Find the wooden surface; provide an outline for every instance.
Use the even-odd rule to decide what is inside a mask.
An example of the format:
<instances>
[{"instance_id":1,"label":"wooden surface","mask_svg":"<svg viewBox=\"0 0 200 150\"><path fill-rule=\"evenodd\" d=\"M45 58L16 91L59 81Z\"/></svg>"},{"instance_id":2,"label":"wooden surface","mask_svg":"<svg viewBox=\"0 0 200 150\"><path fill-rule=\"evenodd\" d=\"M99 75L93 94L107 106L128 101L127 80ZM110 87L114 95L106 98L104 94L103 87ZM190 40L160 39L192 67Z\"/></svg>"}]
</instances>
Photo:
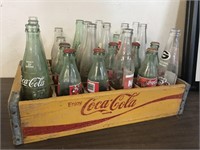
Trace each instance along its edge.
<instances>
[{"instance_id":1,"label":"wooden surface","mask_svg":"<svg viewBox=\"0 0 200 150\"><path fill-rule=\"evenodd\" d=\"M63 137L44 141L18 146L14 146L12 143L12 137L9 120L7 108L7 104L8 98L13 80L11 77L7 79L1 79L1 143L1 148L4 149L43 149L56 149L79 148L98 148L102 149L107 148L129 148L133 149L146 148L153 149L157 148L161 149L180 148L180 149L187 148L199 148L199 92L189 92L185 108L183 115L171 117L139 123L118 127L80 134Z\"/></svg>"}]
</instances>

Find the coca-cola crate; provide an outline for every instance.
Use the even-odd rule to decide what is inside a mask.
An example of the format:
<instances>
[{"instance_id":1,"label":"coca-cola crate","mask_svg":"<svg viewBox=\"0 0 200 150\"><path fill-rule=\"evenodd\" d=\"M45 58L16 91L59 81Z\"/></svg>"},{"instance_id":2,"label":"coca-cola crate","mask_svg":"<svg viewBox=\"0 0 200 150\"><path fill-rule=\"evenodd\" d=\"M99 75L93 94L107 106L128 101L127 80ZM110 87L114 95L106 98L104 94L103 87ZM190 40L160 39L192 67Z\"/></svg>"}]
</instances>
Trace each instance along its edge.
<instances>
[{"instance_id":1,"label":"coca-cola crate","mask_svg":"<svg viewBox=\"0 0 200 150\"><path fill-rule=\"evenodd\" d=\"M86 93L78 95L56 97L55 93L51 98L36 100L20 101L21 75L21 68L19 64L17 71L12 87L8 101L11 126L13 133L13 143L16 145L24 144L63 136L81 133L91 131L139 122L182 114L190 85L181 79L178 80L176 85L141 88L137 87L130 89L113 90L109 91L94 93Z\"/></svg>"}]
</instances>

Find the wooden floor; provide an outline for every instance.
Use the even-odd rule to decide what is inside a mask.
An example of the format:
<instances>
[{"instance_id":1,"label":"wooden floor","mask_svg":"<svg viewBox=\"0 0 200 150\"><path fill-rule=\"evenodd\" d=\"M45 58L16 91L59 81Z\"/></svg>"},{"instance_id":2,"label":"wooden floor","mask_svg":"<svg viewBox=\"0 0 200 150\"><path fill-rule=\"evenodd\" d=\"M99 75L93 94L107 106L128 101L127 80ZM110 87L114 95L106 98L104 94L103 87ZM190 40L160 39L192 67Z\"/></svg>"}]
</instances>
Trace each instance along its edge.
<instances>
[{"instance_id":1,"label":"wooden floor","mask_svg":"<svg viewBox=\"0 0 200 150\"><path fill-rule=\"evenodd\" d=\"M192 149L199 149L199 92L189 92L185 107L184 113L180 116L176 116L160 119L118 127L96 131L75 135L58 138L39 142L18 146L14 146L12 143L12 136L10 126L9 118L7 108L7 103L9 94L13 80L13 78L5 78L1 80L1 88L0 92L1 96L1 149L70 149L74 148L81 149L83 148L92 149L96 148L101 149L109 148L116 149L126 148L135 149L157 149L185 149L183 148Z\"/></svg>"}]
</instances>

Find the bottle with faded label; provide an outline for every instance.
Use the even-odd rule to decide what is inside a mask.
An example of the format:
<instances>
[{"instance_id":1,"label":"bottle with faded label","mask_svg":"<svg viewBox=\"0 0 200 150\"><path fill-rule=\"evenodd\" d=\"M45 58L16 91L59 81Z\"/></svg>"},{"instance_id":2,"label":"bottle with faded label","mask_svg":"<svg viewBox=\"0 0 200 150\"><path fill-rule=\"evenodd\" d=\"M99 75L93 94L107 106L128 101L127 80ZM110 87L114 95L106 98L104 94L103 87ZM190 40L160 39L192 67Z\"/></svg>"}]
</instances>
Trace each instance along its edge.
<instances>
[{"instance_id":1,"label":"bottle with faded label","mask_svg":"<svg viewBox=\"0 0 200 150\"><path fill-rule=\"evenodd\" d=\"M170 34L165 48L162 54L159 62L158 69L159 80L158 85L165 85L172 84L172 85L176 83L178 72L179 53L179 44L180 30L178 29L172 28L170 32Z\"/></svg>"},{"instance_id":2,"label":"bottle with faded label","mask_svg":"<svg viewBox=\"0 0 200 150\"><path fill-rule=\"evenodd\" d=\"M118 43L116 42L110 42L109 44L108 53L105 57L105 65L107 72L109 80L111 80L113 76L113 69L115 56L117 52L118 47Z\"/></svg>"},{"instance_id":3,"label":"bottle with faded label","mask_svg":"<svg viewBox=\"0 0 200 150\"><path fill-rule=\"evenodd\" d=\"M81 78L76 65L75 60L75 49L68 49L70 48L63 50L64 54L64 63L62 69L60 73L58 85L57 90L57 95L61 96L64 95L75 95L79 94L83 92L82 87Z\"/></svg>"},{"instance_id":4,"label":"bottle with faded label","mask_svg":"<svg viewBox=\"0 0 200 150\"><path fill-rule=\"evenodd\" d=\"M152 87L157 85L157 68L155 63L156 55L156 49L150 48L148 48L146 52L145 58L139 70L137 80L137 84L141 87Z\"/></svg>"},{"instance_id":5,"label":"bottle with faded label","mask_svg":"<svg viewBox=\"0 0 200 150\"><path fill-rule=\"evenodd\" d=\"M133 81L134 73L135 69L133 56L132 53L132 44L131 40L132 40L133 29L124 29L123 32L122 42L120 47L119 51L115 57L113 72L113 78L111 82L111 85L116 89L128 89L133 87Z\"/></svg>"},{"instance_id":6,"label":"bottle with faded label","mask_svg":"<svg viewBox=\"0 0 200 150\"><path fill-rule=\"evenodd\" d=\"M105 50L100 48L96 48L92 51L94 51L94 61L89 73L87 83L87 88L88 92L92 92L107 91L108 89L108 78L105 66L104 60Z\"/></svg>"},{"instance_id":7,"label":"bottle with faded label","mask_svg":"<svg viewBox=\"0 0 200 150\"><path fill-rule=\"evenodd\" d=\"M24 55L21 67L21 75L22 79L21 82L22 86L21 89L22 99L25 100L31 100L36 99L47 98L51 96L50 85L50 80L49 73L47 69L47 64L45 59L44 59L42 47L40 39L40 30L38 25L31 24L27 24L25 29L26 33L26 46Z\"/></svg>"}]
</instances>

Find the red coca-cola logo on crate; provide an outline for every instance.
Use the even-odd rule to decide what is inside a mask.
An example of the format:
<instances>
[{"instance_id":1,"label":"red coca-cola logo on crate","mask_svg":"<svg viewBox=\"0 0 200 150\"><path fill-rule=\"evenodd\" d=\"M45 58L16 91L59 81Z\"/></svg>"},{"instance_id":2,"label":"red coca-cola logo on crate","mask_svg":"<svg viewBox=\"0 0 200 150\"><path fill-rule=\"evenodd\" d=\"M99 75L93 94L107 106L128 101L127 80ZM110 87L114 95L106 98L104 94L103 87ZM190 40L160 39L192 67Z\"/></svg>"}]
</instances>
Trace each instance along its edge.
<instances>
[{"instance_id":1,"label":"red coca-cola logo on crate","mask_svg":"<svg viewBox=\"0 0 200 150\"><path fill-rule=\"evenodd\" d=\"M98 113L105 114L112 113L116 110L123 110L127 111L127 109L129 109L133 108L136 104L137 99L135 98L140 94L138 93L134 93L132 94L123 94L119 95L113 99L102 100L98 100L98 101L94 98L89 99L83 106L81 110L81 114L84 115L89 115L94 113Z\"/></svg>"}]
</instances>

